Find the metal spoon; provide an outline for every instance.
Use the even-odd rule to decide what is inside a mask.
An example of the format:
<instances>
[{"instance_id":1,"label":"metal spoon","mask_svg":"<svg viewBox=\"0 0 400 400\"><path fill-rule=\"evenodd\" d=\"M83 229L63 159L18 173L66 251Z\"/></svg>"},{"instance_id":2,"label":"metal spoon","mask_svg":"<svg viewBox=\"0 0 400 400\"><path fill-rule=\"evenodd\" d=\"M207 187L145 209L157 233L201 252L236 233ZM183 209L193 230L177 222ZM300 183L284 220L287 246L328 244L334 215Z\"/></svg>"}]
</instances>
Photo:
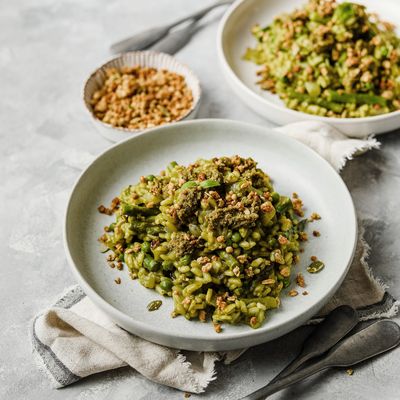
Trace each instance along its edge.
<instances>
[{"instance_id":1,"label":"metal spoon","mask_svg":"<svg viewBox=\"0 0 400 400\"><path fill-rule=\"evenodd\" d=\"M232 3L232 0L221 0L210 6L196 12L190 15L180 19L170 24L155 28L151 28L115 43L111 45L110 49L112 53L120 53L132 50L141 50L146 48L153 44L167 35L170 31L173 28L188 20L197 21L205 16L209 12L215 8L224 5Z\"/></svg>"},{"instance_id":2,"label":"metal spoon","mask_svg":"<svg viewBox=\"0 0 400 400\"><path fill-rule=\"evenodd\" d=\"M342 305L333 310L314 330L307 338L303 344L303 348L297 358L294 360L271 381L267 384L269 385L292 373L308 360L321 355L329 350L350 332L358 323L358 316L356 311L351 307L347 305Z\"/></svg>"},{"instance_id":3,"label":"metal spoon","mask_svg":"<svg viewBox=\"0 0 400 400\"><path fill-rule=\"evenodd\" d=\"M200 28L196 22L192 22L183 28L171 32L166 36L162 39L156 42L150 49L154 51L161 52L169 54L174 54L180 50L190 41L192 37Z\"/></svg>"},{"instance_id":4,"label":"metal spoon","mask_svg":"<svg viewBox=\"0 0 400 400\"><path fill-rule=\"evenodd\" d=\"M261 400L276 392L302 380L318 372L331 367L348 367L394 348L400 344L400 327L395 322L387 320L382 320L372 324L355 334L344 339L335 346L328 354L318 361L283 378L271 385L266 386L241 399L243 400Z\"/></svg>"}]
</instances>

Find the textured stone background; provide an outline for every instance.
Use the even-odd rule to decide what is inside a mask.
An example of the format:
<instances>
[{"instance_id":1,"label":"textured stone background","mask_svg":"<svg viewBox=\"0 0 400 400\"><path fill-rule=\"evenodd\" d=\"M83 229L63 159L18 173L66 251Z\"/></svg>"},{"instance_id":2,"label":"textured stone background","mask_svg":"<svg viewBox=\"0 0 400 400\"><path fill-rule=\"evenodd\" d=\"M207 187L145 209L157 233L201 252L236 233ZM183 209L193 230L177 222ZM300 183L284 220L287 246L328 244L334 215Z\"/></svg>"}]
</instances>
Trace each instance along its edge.
<instances>
[{"instance_id":1,"label":"textured stone background","mask_svg":"<svg viewBox=\"0 0 400 400\"><path fill-rule=\"evenodd\" d=\"M175 19L209 2L196 0L123 0L119 1L71 0L21 0L10 2L2 0L0 10L0 217L1 221L0 240L2 259L0 286L1 318L0 341L0 399L7 399L143 399L183 399L181 392L151 383L132 370L124 369L95 376L62 390L51 390L48 380L36 367L30 352L28 325L33 315L46 306L66 287L74 283L65 260L62 242L62 221L67 198L80 169L93 156L111 145L100 137L83 109L81 98L82 85L90 72L110 57L107 46L115 40L147 27ZM376 274L389 284L391 293L400 299L399 242L400 215L398 211L400 190L400 132L381 136L382 150L368 153L349 163L342 174L352 193L358 210L366 221L368 239L372 247L370 262ZM272 399L399 399L400 353L399 349L356 368L351 378L342 370L325 372L291 389L275 395ZM206 394L192 398L235 400L259 386L279 371L297 351L307 329L303 328L285 337L250 350L231 366L218 366L218 380L211 384ZM216 57L215 40L219 11L209 17L209 23L177 57L191 66L201 79L205 97L198 117L214 117L238 119L265 125L270 125L245 108L225 84Z\"/></svg>"}]
</instances>

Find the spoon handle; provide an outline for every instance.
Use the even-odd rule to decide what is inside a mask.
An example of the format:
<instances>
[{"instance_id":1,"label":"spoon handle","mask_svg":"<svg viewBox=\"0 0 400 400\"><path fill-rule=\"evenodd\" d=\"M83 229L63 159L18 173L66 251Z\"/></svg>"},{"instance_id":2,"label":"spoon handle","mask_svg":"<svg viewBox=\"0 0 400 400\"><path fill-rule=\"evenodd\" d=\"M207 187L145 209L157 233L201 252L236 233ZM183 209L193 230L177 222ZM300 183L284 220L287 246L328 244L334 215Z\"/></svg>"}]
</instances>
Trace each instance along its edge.
<instances>
[{"instance_id":1,"label":"spoon handle","mask_svg":"<svg viewBox=\"0 0 400 400\"><path fill-rule=\"evenodd\" d=\"M155 44L149 48L154 51L161 52L169 54L174 54L184 47L191 39L194 34L198 29L198 25L194 22L181 29L172 31L165 37L155 43Z\"/></svg>"},{"instance_id":2,"label":"spoon handle","mask_svg":"<svg viewBox=\"0 0 400 400\"><path fill-rule=\"evenodd\" d=\"M294 360L275 377L269 384L272 384L279 380L283 377L289 375L310 359L321 355L329 350L351 331L358 324L358 316L356 311L351 306L343 305L336 308L327 315L324 321L317 325L312 333L308 336L303 344L303 349L296 359Z\"/></svg>"},{"instance_id":3,"label":"spoon handle","mask_svg":"<svg viewBox=\"0 0 400 400\"><path fill-rule=\"evenodd\" d=\"M330 352L321 359L312 364L294 372L290 375L284 377L274 384L265 386L241 400L258 400L266 397L315 373L327 368L336 366L347 367L358 363L397 347L400 343L400 328L395 322L387 320L381 320L372 324L358 332L344 339L331 349Z\"/></svg>"},{"instance_id":4,"label":"spoon handle","mask_svg":"<svg viewBox=\"0 0 400 400\"><path fill-rule=\"evenodd\" d=\"M243 398L240 400L258 400L263 399L276 392L281 390L310 376L331 366L327 360L323 359L299 370L281 379L275 383L265 386Z\"/></svg>"},{"instance_id":5,"label":"spoon handle","mask_svg":"<svg viewBox=\"0 0 400 400\"><path fill-rule=\"evenodd\" d=\"M166 36L172 28L188 20L197 21L205 16L209 12L215 8L223 5L230 4L233 0L221 0L214 4L185 17L175 21L172 23L156 28L151 28L115 43L111 45L110 49L112 53L120 53L133 50L142 50L157 42L159 40Z\"/></svg>"}]
</instances>

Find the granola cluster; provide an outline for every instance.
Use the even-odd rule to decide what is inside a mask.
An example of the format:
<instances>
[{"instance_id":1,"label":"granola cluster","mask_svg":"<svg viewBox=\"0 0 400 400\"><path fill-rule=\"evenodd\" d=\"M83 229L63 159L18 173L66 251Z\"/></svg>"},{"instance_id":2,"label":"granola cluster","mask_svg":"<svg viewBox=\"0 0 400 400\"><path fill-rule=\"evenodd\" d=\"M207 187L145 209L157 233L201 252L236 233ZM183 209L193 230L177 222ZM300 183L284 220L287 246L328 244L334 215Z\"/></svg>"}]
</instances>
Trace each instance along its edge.
<instances>
[{"instance_id":1,"label":"granola cluster","mask_svg":"<svg viewBox=\"0 0 400 400\"><path fill-rule=\"evenodd\" d=\"M162 69L158 70L154 68L136 66L134 67L124 67L120 69L110 68L106 70L106 79L102 87L94 93L91 102L95 116L102 121L116 127L132 129L141 129L153 127L181 119L191 110L193 103L193 96L191 91L182 75Z\"/></svg>"}]
</instances>

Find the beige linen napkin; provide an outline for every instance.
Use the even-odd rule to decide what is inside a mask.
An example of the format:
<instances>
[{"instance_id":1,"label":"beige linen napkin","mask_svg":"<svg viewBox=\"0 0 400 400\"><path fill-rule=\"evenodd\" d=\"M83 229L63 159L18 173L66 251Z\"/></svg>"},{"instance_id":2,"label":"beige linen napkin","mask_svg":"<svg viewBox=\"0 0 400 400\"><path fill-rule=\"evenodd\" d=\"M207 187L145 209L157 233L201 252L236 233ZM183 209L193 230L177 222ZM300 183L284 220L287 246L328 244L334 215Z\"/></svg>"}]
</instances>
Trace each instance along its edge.
<instances>
[{"instance_id":1,"label":"beige linen napkin","mask_svg":"<svg viewBox=\"0 0 400 400\"><path fill-rule=\"evenodd\" d=\"M67 290L54 305L36 316L31 325L31 337L34 351L39 365L51 379L55 387L63 387L92 374L128 365L152 381L190 392L199 393L203 392L211 380L216 379L214 366L216 361L223 360L228 363L240 356L244 350L224 353L210 353L184 352L154 344L128 333L114 324L86 296L78 285ZM350 304L358 310L361 319L365 319L395 315L398 304L386 291L386 286L373 277L366 261L369 249L362 237L362 228L354 261L342 286L313 322L340 304ZM374 139L361 140L349 139L328 125L311 122L300 122L276 129L282 133L293 137L311 147L327 160L339 171L353 155L371 149L379 147L379 143Z\"/></svg>"}]
</instances>

